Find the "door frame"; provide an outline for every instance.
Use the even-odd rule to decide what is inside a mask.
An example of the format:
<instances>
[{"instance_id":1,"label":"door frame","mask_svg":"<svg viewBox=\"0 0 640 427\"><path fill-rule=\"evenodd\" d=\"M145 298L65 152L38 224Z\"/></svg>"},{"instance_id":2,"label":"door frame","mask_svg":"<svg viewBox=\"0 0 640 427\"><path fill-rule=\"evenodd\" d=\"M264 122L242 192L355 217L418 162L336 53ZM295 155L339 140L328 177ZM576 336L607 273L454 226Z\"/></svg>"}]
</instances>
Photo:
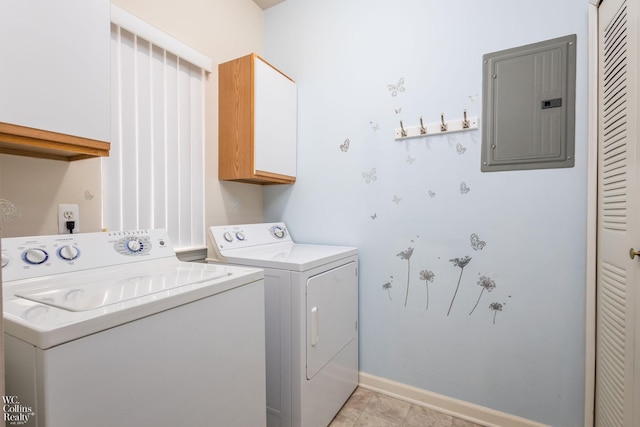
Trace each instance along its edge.
<instances>
[{"instance_id":1,"label":"door frame","mask_svg":"<svg viewBox=\"0 0 640 427\"><path fill-rule=\"evenodd\" d=\"M598 130L598 7L602 0L588 0L588 123L587 176L587 236L586 255L585 336L585 380L584 423L585 427L592 427L594 423L595 395L595 364L596 342L596 272L597 264L596 260L597 252L597 192Z\"/></svg>"}]
</instances>

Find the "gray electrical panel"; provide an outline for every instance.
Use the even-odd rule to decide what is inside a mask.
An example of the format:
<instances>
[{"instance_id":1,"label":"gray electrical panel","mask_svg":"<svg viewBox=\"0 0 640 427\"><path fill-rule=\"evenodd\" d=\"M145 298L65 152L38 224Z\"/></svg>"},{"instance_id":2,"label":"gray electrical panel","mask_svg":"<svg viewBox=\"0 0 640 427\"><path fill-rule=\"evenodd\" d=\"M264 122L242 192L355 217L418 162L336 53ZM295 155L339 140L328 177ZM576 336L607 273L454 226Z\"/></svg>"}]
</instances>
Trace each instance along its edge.
<instances>
[{"instance_id":1,"label":"gray electrical panel","mask_svg":"<svg viewBox=\"0 0 640 427\"><path fill-rule=\"evenodd\" d=\"M495 171L573 167L575 144L575 85L576 63L576 34L533 44L483 55L483 96L481 172Z\"/></svg>"}]
</instances>

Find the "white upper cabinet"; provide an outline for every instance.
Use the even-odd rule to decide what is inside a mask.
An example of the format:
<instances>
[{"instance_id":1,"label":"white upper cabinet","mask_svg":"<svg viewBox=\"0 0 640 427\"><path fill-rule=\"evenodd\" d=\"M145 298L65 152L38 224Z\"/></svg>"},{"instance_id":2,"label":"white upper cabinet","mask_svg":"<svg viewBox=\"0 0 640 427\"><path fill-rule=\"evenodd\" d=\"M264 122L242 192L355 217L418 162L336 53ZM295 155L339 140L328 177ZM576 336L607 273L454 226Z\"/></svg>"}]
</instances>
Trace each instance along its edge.
<instances>
[{"instance_id":1,"label":"white upper cabinet","mask_svg":"<svg viewBox=\"0 0 640 427\"><path fill-rule=\"evenodd\" d=\"M255 54L251 54L219 65L219 179L263 184L295 183L296 171L297 119L297 89L294 81Z\"/></svg>"},{"instance_id":2,"label":"white upper cabinet","mask_svg":"<svg viewBox=\"0 0 640 427\"><path fill-rule=\"evenodd\" d=\"M0 9L0 122L101 141L109 141L110 137L110 11L110 0L2 0Z\"/></svg>"}]
</instances>

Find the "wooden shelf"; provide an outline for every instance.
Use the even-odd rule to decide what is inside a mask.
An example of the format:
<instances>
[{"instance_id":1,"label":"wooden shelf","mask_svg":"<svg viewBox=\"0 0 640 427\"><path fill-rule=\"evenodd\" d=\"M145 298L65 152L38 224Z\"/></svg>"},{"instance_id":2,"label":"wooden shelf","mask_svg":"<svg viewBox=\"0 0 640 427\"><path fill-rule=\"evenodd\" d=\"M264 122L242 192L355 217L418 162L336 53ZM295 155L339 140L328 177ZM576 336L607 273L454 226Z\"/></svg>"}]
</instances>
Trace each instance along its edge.
<instances>
[{"instance_id":1,"label":"wooden shelf","mask_svg":"<svg viewBox=\"0 0 640 427\"><path fill-rule=\"evenodd\" d=\"M105 157L109 155L110 144L106 142L80 137L0 122L0 153L57 160L70 161L96 157Z\"/></svg>"}]
</instances>

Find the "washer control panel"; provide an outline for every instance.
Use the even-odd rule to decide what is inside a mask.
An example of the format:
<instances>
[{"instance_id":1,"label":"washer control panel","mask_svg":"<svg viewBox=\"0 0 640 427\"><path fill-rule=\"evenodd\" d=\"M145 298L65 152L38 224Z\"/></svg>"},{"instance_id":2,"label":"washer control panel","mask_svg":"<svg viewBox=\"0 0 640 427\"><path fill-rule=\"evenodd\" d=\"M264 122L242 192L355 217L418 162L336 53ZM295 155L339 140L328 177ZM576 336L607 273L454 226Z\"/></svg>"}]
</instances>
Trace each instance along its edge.
<instances>
[{"instance_id":1,"label":"washer control panel","mask_svg":"<svg viewBox=\"0 0 640 427\"><path fill-rule=\"evenodd\" d=\"M226 226L213 226L208 229L209 244L214 246L219 250L237 249L274 243L292 241L286 226L284 223L260 223L258 224L228 225Z\"/></svg>"},{"instance_id":2,"label":"washer control panel","mask_svg":"<svg viewBox=\"0 0 640 427\"><path fill-rule=\"evenodd\" d=\"M10 281L109 266L138 261L166 257L175 257L175 253L166 232L162 230L135 230L127 231L88 233L42 236L3 238L1 256L3 281Z\"/></svg>"}]
</instances>

